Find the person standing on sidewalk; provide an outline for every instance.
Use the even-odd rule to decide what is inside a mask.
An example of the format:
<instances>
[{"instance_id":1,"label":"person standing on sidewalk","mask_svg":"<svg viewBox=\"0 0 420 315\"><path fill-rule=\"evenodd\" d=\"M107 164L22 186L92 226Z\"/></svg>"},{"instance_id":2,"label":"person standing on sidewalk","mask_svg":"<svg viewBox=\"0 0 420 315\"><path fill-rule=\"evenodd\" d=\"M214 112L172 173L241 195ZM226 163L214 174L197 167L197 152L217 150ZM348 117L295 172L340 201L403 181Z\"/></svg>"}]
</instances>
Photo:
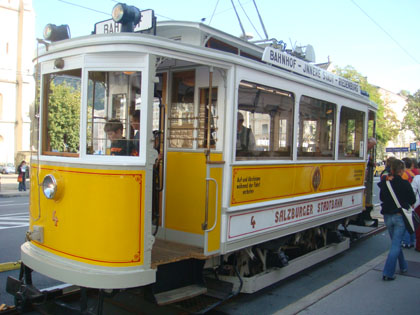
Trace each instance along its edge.
<instances>
[{"instance_id":1,"label":"person standing on sidewalk","mask_svg":"<svg viewBox=\"0 0 420 315\"><path fill-rule=\"evenodd\" d=\"M17 169L18 177L18 190L21 191L26 191L26 162L23 160L19 165Z\"/></svg>"},{"instance_id":2,"label":"person standing on sidewalk","mask_svg":"<svg viewBox=\"0 0 420 315\"><path fill-rule=\"evenodd\" d=\"M384 216L384 220L391 239L391 246L383 271L383 280L386 281L394 280L397 260L398 260L401 273L407 272L408 266L402 250L401 243L403 237L406 229L401 212L401 209L397 208L393 198L385 182L390 181L391 186L402 208L407 208L416 202L416 198L410 183L406 180L403 180L401 177L405 169L404 163L400 160L396 160L392 162L391 169L391 176L382 179L378 185L380 189L381 212Z\"/></svg>"}]
</instances>

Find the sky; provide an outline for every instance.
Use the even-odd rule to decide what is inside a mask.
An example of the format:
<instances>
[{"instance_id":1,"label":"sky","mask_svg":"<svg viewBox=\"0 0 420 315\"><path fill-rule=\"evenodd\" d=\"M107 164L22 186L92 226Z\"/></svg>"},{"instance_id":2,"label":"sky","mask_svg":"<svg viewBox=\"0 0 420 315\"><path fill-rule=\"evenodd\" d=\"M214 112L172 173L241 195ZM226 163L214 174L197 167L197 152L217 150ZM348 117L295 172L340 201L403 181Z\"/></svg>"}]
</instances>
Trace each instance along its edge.
<instances>
[{"instance_id":1,"label":"sky","mask_svg":"<svg viewBox=\"0 0 420 315\"><path fill-rule=\"evenodd\" d=\"M269 38L285 41L288 48L310 44L314 47L317 63L331 61L335 66L342 67L350 66L366 77L369 83L396 93L402 90L406 90L413 94L420 89L420 42L418 33L420 29L420 1L416 0L301 0L297 1L285 0L255 0ZM203 23L238 37L242 33L240 25L232 5L232 0L128 0L123 2L137 7L142 10L153 9L158 21L177 20L199 22L205 19ZM49 23L58 25L66 24L70 26L72 38L90 34L96 22L111 18L111 10L118 1L114 0L32 0L36 16L36 36L41 39L44 26ZM265 37L253 0L233 0L246 33L252 33L254 41Z\"/></svg>"}]
</instances>

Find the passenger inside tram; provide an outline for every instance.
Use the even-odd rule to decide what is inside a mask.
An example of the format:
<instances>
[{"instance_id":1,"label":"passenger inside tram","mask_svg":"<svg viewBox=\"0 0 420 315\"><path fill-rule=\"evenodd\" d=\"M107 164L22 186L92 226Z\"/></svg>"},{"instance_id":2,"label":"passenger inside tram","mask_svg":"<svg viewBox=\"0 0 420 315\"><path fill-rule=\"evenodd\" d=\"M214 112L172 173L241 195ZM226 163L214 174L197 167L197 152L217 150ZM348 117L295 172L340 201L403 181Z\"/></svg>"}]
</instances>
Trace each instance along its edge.
<instances>
[{"instance_id":1,"label":"passenger inside tram","mask_svg":"<svg viewBox=\"0 0 420 315\"><path fill-rule=\"evenodd\" d=\"M110 155L117 155L121 156L134 155L134 149L132 141L127 141L123 136L123 125L120 120L116 119L112 119L107 121L104 127L104 131L111 142Z\"/></svg>"},{"instance_id":2,"label":"passenger inside tram","mask_svg":"<svg viewBox=\"0 0 420 315\"><path fill-rule=\"evenodd\" d=\"M238 111L237 118L237 137L236 148L237 154L241 152L251 151L255 151L256 149L255 138L251 128L247 128L244 124L244 117L242 113Z\"/></svg>"}]
</instances>

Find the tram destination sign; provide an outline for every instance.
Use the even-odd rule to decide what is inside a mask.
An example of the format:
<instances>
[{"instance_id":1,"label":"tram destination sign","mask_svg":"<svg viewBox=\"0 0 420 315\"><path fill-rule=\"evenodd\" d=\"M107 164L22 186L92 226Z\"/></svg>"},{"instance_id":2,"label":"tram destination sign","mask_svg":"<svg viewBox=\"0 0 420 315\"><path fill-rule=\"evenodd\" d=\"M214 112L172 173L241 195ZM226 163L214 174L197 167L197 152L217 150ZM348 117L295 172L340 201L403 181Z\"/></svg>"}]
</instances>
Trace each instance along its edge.
<instances>
[{"instance_id":1,"label":"tram destination sign","mask_svg":"<svg viewBox=\"0 0 420 315\"><path fill-rule=\"evenodd\" d=\"M139 32L149 30L153 28L154 18L154 11L150 9L146 10L140 11L141 17L140 22L134 27L134 32ZM95 23L95 34L99 34L120 33L121 31L121 24L115 22L111 19Z\"/></svg>"},{"instance_id":2,"label":"tram destination sign","mask_svg":"<svg viewBox=\"0 0 420 315\"><path fill-rule=\"evenodd\" d=\"M283 52L278 49L271 47L266 47L262 57L262 61L299 74L337 87L360 95L361 91L360 86L356 83L331 73L293 56Z\"/></svg>"}]
</instances>

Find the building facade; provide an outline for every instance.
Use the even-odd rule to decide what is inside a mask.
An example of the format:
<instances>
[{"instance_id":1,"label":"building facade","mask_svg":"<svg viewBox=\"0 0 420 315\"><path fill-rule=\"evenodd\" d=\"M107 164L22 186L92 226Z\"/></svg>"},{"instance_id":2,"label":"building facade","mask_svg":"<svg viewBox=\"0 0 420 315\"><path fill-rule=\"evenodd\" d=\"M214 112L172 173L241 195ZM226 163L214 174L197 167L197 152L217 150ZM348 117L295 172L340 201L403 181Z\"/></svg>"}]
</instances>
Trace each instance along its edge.
<instances>
[{"instance_id":1,"label":"building facade","mask_svg":"<svg viewBox=\"0 0 420 315\"><path fill-rule=\"evenodd\" d=\"M35 16L32 4L32 0L0 0L0 51L0 163L16 163L15 159L18 152L26 151L30 151L30 111L34 104L34 96L35 92L33 70L33 60L35 48Z\"/></svg>"}]
</instances>

